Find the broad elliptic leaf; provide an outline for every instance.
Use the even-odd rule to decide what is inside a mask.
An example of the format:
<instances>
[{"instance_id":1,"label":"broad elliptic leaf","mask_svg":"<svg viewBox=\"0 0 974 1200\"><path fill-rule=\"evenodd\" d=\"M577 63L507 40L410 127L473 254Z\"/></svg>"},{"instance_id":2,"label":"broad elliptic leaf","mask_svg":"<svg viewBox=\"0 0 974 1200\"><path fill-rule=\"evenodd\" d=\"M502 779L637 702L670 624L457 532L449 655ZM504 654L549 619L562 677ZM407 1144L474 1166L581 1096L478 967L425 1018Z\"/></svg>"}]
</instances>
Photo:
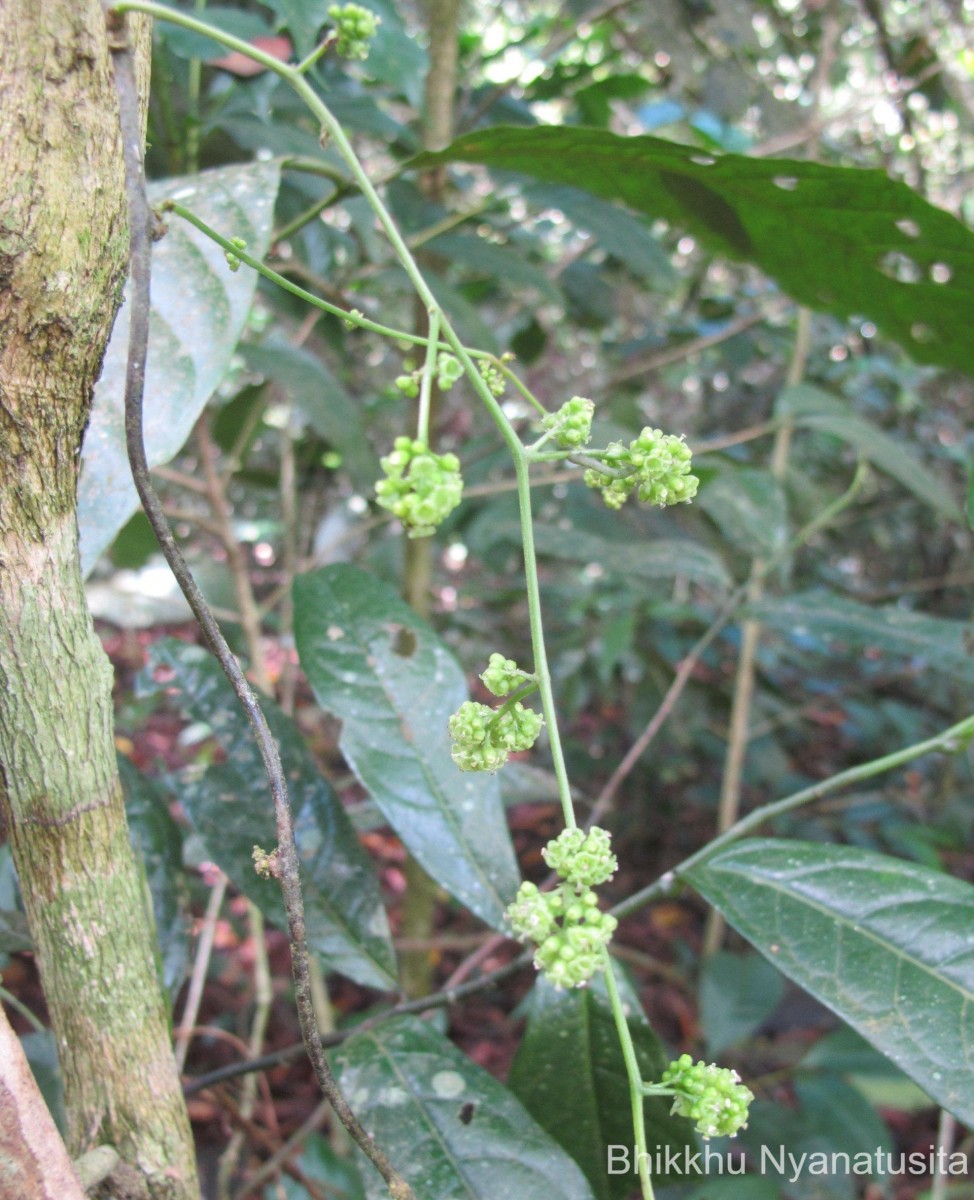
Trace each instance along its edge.
<instances>
[{"instance_id":1,"label":"broad elliptic leaf","mask_svg":"<svg viewBox=\"0 0 974 1200\"><path fill-rule=\"evenodd\" d=\"M732 846L682 875L746 938L784 973L825 1004L913 1078L936 1102L970 1125L974 1118L974 886L911 863L856 848L756 838Z\"/></svg>"},{"instance_id":2,"label":"broad elliptic leaf","mask_svg":"<svg viewBox=\"0 0 974 1200\"><path fill-rule=\"evenodd\" d=\"M390 587L356 567L338 564L297 577L294 584L295 638L301 664L320 704L342 720L340 747L353 771L403 842L431 876L487 923L500 928L505 908L517 890L520 880L495 776L460 771L451 759L448 719L468 697L464 675L451 653Z\"/></svg>"},{"instance_id":3,"label":"broad elliptic leaf","mask_svg":"<svg viewBox=\"0 0 974 1200\"><path fill-rule=\"evenodd\" d=\"M415 1017L399 1017L351 1038L333 1055L342 1090L362 1123L422 1200L585 1200L593 1200L593 1194L577 1165L533 1119L514 1096L429 1024ZM376 1171L362 1167L368 1200L383 1200L389 1193Z\"/></svg>"},{"instance_id":4,"label":"broad elliptic leaf","mask_svg":"<svg viewBox=\"0 0 974 1200\"><path fill-rule=\"evenodd\" d=\"M150 894L159 949L162 980L171 997L175 996L185 980L189 962L189 928L188 907L183 870L182 837L158 788L127 759L119 754L118 765L126 802L126 813L131 841L144 867Z\"/></svg>"},{"instance_id":5,"label":"broad elliptic leaf","mask_svg":"<svg viewBox=\"0 0 974 1200\"><path fill-rule=\"evenodd\" d=\"M967 682L974 681L974 646L971 641L971 626L969 622L905 611L895 606L870 606L818 591L789 596L763 599L748 606L748 613L768 625L792 635L813 634L840 642L846 647L869 647L891 657L908 657L916 668L934 670Z\"/></svg>"},{"instance_id":6,"label":"broad elliptic leaf","mask_svg":"<svg viewBox=\"0 0 974 1200\"><path fill-rule=\"evenodd\" d=\"M663 218L690 232L716 252L757 265L800 303L843 316L867 316L918 360L974 373L974 345L969 334L974 320L974 234L952 215L929 204L903 183L891 179L883 172L800 161L714 153L648 136L622 137L596 128L542 127L494 127L465 135L440 152L422 154L411 161L417 167L450 160L477 163L583 189L657 219Z\"/></svg>"},{"instance_id":7,"label":"broad elliptic leaf","mask_svg":"<svg viewBox=\"0 0 974 1200\"><path fill-rule=\"evenodd\" d=\"M261 756L248 720L216 660L201 648L167 639L153 645L140 691L167 690L188 718L206 725L226 756L225 761L185 775L178 795L187 815L203 842L208 856L280 929L288 926L278 883L255 874L253 855L255 844L270 853L277 844L274 812ZM336 795L317 767L294 723L269 700L260 701L281 755L287 779L297 842L309 946L326 967L365 985L381 989L395 987L395 962L374 868Z\"/></svg>"},{"instance_id":8,"label":"broad elliptic leaf","mask_svg":"<svg viewBox=\"0 0 974 1200\"><path fill-rule=\"evenodd\" d=\"M789 417L800 427L828 434L855 448L863 457L881 471L896 479L916 496L953 520L959 520L961 515L956 498L940 476L926 466L916 454L894 437L853 413L850 406L842 399L812 385L802 384L782 390L775 405L776 415Z\"/></svg>"},{"instance_id":9,"label":"broad elliptic leaf","mask_svg":"<svg viewBox=\"0 0 974 1200\"><path fill-rule=\"evenodd\" d=\"M785 547L788 531L786 501L780 484L770 472L758 469L726 467L720 470L701 487L698 499L700 506L715 523L723 536L738 550L748 555L769 558L780 552Z\"/></svg>"},{"instance_id":10,"label":"broad elliptic leaf","mask_svg":"<svg viewBox=\"0 0 974 1200\"><path fill-rule=\"evenodd\" d=\"M538 1123L572 1156L584 1172L598 1200L622 1200L631 1193L636 1178L632 1158L633 1130L626 1069L604 981L600 974L586 989L557 990L540 977L528 1001L528 1024L509 1074L508 1085ZM645 1101L647 1144L655 1164L658 1151L662 1161L696 1149L690 1121L670 1115L671 1099L656 1097ZM644 1015L636 993L617 970L617 977L643 1079L658 1080L669 1061ZM609 1146L628 1148L631 1170L608 1174ZM663 1178L665 1173L654 1172L654 1178Z\"/></svg>"},{"instance_id":11,"label":"broad elliptic leaf","mask_svg":"<svg viewBox=\"0 0 974 1200\"><path fill-rule=\"evenodd\" d=\"M144 405L145 441L150 467L168 462L183 446L204 406L226 374L251 305L258 276L246 267L231 273L222 249L186 222L170 216L166 235L154 244L152 253L151 318ZM78 513L83 568L86 575L139 505L131 478L124 437L124 382L127 357L130 306L127 299L117 316L95 393L91 419L84 439ZM166 199L176 199L226 237L243 237L251 254L262 257L268 249L280 171L278 162L270 161L223 168L149 184L149 202L156 208Z\"/></svg>"}]
</instances>

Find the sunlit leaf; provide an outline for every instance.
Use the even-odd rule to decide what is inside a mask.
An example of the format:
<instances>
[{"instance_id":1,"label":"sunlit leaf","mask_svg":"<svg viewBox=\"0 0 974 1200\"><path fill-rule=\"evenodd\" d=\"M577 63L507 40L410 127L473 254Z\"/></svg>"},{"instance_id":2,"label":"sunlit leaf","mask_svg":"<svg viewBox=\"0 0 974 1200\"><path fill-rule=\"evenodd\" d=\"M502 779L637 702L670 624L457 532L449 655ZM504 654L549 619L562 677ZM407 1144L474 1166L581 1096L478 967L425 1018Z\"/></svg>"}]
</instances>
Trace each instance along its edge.
<instances>
[{"instance_id":1,"label":"sunlit leaf","mask_svg":"<svg viewBox=\"0 0 974 1200\"><path fill-rule=\"evenodd\" d=\"M186 222L172 216L166 236L153 244L151 294L152 307L144 405L145 441L150 467L168 462L182 447L207 401L226 374L253 300L257 274L246 268L231 272L221 249ZM86 574L136 510L139 502L130 474L124 434L124 380L128 349L129 305L127 300L117 316L105 358L83 447L78 512L83 567ZM272 161L222 168L148 185L150 203L155 207L169 197L180 201L224 236L243 237L252 253L261 258L268 250L280 165Z\"/></svg>"}]
</instances>

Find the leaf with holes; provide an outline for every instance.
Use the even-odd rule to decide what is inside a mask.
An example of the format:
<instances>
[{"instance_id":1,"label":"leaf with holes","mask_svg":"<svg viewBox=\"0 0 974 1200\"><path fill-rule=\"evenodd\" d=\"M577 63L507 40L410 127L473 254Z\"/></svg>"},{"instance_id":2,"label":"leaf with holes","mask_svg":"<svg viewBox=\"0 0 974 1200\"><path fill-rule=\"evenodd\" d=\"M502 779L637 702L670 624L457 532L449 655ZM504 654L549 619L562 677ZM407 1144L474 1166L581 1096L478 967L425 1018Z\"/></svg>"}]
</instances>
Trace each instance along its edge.
<instances>
[{"instance_id":1,"label":"leaf with holes","mask_svg":"<svg viewBox=\"0 0 974 1200\"><path fill-rule=\"evenodd\" d=\"M364 787L417 860L434 879L489 924L501 928L504 909L517 891L519 876L495 776L460 772L450 757L449 717L468 697L465 679L455 659L435 634L392 589L358 568L339 564L298 577L294 584L295 638L301 664L320 704L342 720L341 750Z\"/></svg>"},{"instance_id":2,"label":"leaf with holes","mask_svg":"<svg viewBox=\"0 0 974 1200\"><path fill-rule=\"evenodd\" d=\"M938 1103L970 1125L974 1120L974 889L969 884L911 863L850 847L757 839L734 845L684 873L682 877L722 913L731 924L785 974L823 1002L919 1084Z\"/></svg>"},{"instance_id":3,"label":"leaf with holes","mask_svg":"<svg viewBox=\"0 0 974 1200\"><path fill-rule=\"evenodd\" d=\"M165 688L189 719L206 725L226 756L224 761L187 772L181 782L180 800L210 859L219 865L237 887L280 929L288 926L279 884L255 874L253 855L255 844L270 852L277 844L275 819L262 759L248 719L215 658L199 647L169 639L152 645L147 668L139 682L139 694L151 694ZM385 989L395 986L395 960L373 863L357 838L343 807L312 758L296 725L266 698L261 703L285 769L292 808L303 889L309 947L327 967L367 986Z\"/></svg>"},{"instance_id":4,"label":"leaf with holes","mask_svg":"<svg viewBox=\"0 0 974 1200\"><path fill-rule=\"evenodd\" d=\"M354 1034L334 1055L341 1088L364 1125L422 1200L523 1200L543 1196L547 1200L593 1200L593 1194L575 1162L542 1130L512 1094L431 1026L415 1017L398 1017L366 1033ZM389 1192L375 1170L363 1171L368 1200L383 1200Z\"/></svg>"},{"instance_id":5,"label":"leaf with holes","mask_svg":"<svg viewBox=\"0 0 974 1200\"><path fill-rule=\"evenodd\" d=\"M608 1175L606 1169L610 1146L631 1146L632 1118L625 1065L604 981L600 973L587 988L560 990L539 977L528 1001L528 1025L509 1073L508 1086L542 1127L574 1158L586 1175L598 1200L621 1200L632 1192L632 1176L624 1172ZM691 1124L681 1117L671 1115L672 1099L656 1096L644 1101L649 1153L664 1162L696 1148ZM627 1011L637 1059L643 1080L658 1080L670 1060L643 1013L637 993L616 968L620 994Z\"/></svg>"},{"instance_id":6,"label":"leaf with holes","mask_svg":"<svg viewBox=\"0 0 974 1200\"><path fill-rule=\"evenodd\" d=\"M422 154L411 161L417 167L448 161L478 162L498 170L516 171L550 183L567 184L624 204L654 219L663 218L694 234L715 252L757 265L800 303L843 316L867 316L920 362L955 367L974 375L974 345L969 334L974 320L974 234L952 215L929 204L903 183L889 179L882 171L830 166L808 161L758 159L732 154L715 154L649 136L621 137L604 130L567 127L496 127L463 136L441 152Z\"/></svg>"},{"instance_id":7,"label":"leaf with holes","mask_svg":"<svg viewBox=\"0 0 974 1200\"><path fill-rule=\"evenodd\" d=\"M172 217L165 237L153 245L151 295L152 303L144 405L146 451L150 467L168 462L182 447L206 403L226 374L249 312L257 281L257 273L245 268L231 273L221 248L185 221ZM124 435L124 382L128 348L129 304L127 300L118 313L95 392L91 418L84 440L78 511L83 568L86 574L139 506L129 467ZM255 162L149 184L149 202L157 208L165 199L177 199L222 234L245 239L249 252L261 258L268 249L280 172L278 162Z\"/></svg>"}]
</instances>

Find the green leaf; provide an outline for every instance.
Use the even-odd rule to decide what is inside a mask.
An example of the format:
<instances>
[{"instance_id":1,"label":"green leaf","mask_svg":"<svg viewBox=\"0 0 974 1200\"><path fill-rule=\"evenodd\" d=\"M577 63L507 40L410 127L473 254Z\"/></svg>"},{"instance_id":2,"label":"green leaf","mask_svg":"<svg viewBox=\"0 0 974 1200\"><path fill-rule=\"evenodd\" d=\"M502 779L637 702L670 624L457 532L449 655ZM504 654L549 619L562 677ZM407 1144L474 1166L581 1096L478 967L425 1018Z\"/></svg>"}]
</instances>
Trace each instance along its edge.
<instances>
[{"instance_id":1,"label":"green leaf","mask_svg":"<svg viewBox=\"0 0 974 1200\"><path fill-rule=\"evenodd\" d=\"M720 557L708 548L689 540L663 539L639 543L610 540L575 529L563 529L557 526L537 525L535 531L536 547L540 555L582 563L597 563L607 571L615 572L627 578L666 579L680 577L711 586L726 587L730 582L729 574ZM510 531L512 539L519 541L519 534L512 524Z\"/></svg>"},{"instance_id":2,"label":"green leaf","mask_svg":"<svg viewBox=\"0 0 974 1200\"><path fill-rule=\"evenodd\" d=\"M909 656L918 668L925 667L968 682L974 681L974 659L970 623L905 611L895 606L873 607L818 591L813 591L780 598L767 598L748 606L748 613L765 623L798 638L812 634L840 641L846 649L850 646L878 649L891 656Z\"/></svg>"},{"instance_id":3,"label":"green leaf","mask_svg":"<svg viewBox=\"0 0 974 1200\"><path fill-rule=\"evenodd\" d=\"M937 1102L966 1123L974 1121L974 927L974 889L969 884L904 861L849 847L757 839L733 845L683 875L732 925L784 973L824 1003L918 1083Z\"/></svg>"},{"instance_id":4,"label":"green leaf","mask_svg":"<svg viewBox=\"0 0 974 1200\"><path fill-rule=\"evenodd\" d=\"M177 57L207 61L221 58L229 53L226 47L213 39L176 25L157 21L154 31L165 43L167 48ZM205 14L206 23L243 41L250 41L257 37L270 35L272 31L264 20L257 14L219 6L207 6Z\"/></svg>"},{"instance_id":5,"label":"green leaf","mask_svg":"<svg viewBox=\"0 0 974 1200\"><path fill-rule=\"evenodd\" d=\"M632 1119L625 1065L603 977L599 974L587 989L558 990L539 977L529 999L529 1022L508 1076L508 1085L542 1127L574 1158L586 1175L598 1200L621 1200L631 1193L636 1172L606 1173L610 1146L633 1147ZM616 972L643 1079L657 1081L670 1061L645 1017L634 989ZM645 1102L649 1154L682 1153L695 1148L690 1121L670 1115L671 1099L656 1096Z\"/></svg>"},{"instance_id":6,"label":"green leaf","mask_svg":"<svg viewBox=\"0 0 974 1200\"><path fill-rule=\"evenodd\" d=\"M804 384L785 389L779 396L776 405L776 413L781 416L790 416L798 426L831 435L852 446L865 458L880 470L896 479L916 496L953 520L960 520L960 509L950 488L913 453L898 440L854 414L843 400L811 385Z\"/></svg>"},{"instance_id":7,"label":"green leaf","mask_svg":"<svg viewBox=\"0 0 974 1200\"><path fill-rule=\"evenodd\" d=\"M724 467L704 483L698 494L698 502L726 538L740 551L752 557L771 558L785 546L787 539L787 507L780 483L767 471L758 469Z\"/></svg>"},{"instance_id":8,"label":"green leaf","mask_svg":"<svg viewBox=\"0 0 974 1200\"><path fill-rule=\"evenodd\" d=\"M504 910L518 888L519 876L495 776L461 772L451 760L448 718L469 696L461 668L437 636L390 587L355 567L339 564L297 577L294 584L295 638L301 664L320 704L342 720L341 748L350 766L388 821L427 873L487 923L500 929Z\"/></svg>"},{"instance_id":9,"label":"green leaf","mask_svg":"<svg viewBox=\"0 0 974 1200\"><path fill-rule=\"evenodd\" d=\"M955 217L930 205L902 182L891 180L882 171L823 165L817 162L750 158L732 154L720 155L648 136L620 137L606 131L572 127L496 127L465 135L439 153L422 154L411 162L418 167L455 159L523 173L549 182L572 185L687 229L720 254L755 263L800 303L844 316L868 316L888 335L901 343L916 360L974 372L974 354L970 333L974 318L974 235Z\"/></svg>"},{"instance_id":10,"label":"green leaf","mask_svg":"<svg viewBox=\"0 0 974 1200\"><path fill-rule=\"evenodd\" d=\"M351 1037L334 1055L343 1092L369 1132L422 1200L523 1200L543 1196L547 1200L592 1200L592 1193L579 1168L537 1124L508 1090L427 1023L412 1017L398 1017L373 1030ZM368 1200L385 1200L387 1188L371 1168L363 1169Z\"/></svg>"},{"instance_id":11,"label":"green leaf","mask_svg":"<svg viewBox=\"0 0 974 1200\"><path fill-rule=\"evenodd\" d=\"M542 269L531 262L525 255L524 247L496 243L481 237L456 233L440 235L426 244L426 249L466 268L474 273L496 279L506 290L514 287L530 289L549 302L559 304L562 300L561 294Z\"/></svg>"},{"instance_id":12,"label":"green leaf","mask_svg":"<svg viewBox=\"0 0 974 1200\"><path fill-rule=\"evenodd\" d=\"M205 404L225 376L252 304L257 275L246 267L231 273L221 249L186 222L171 216L167 235L154 244L152 254L151 317L144 406L146 452L151 467L168 462L183 446ZM118 313L95 392L91 418L84 440L78 506L82 561L86 575L136 509L139 503L130 474L124 435L124 385L130 306L127 300ZM170 198L179 200L224 236L242 236L252 254L262 257L268 249L280 168L274 161L222 168L150 184L147 192L153 207Z\"/></svg>"},{"instance_id":13,"label":"green leaf","mask_svg":"<svg viewBox=\"0 0 974 1200\"><path fill-rule=\"evenodd\" d=\"M350 397L329 369L314 355L305 349L284 345L248 345L240 349L249 368L260 373L277 384L316 433L342 453L343 463L357 487L370 489L379 472L378 461L366 437L359 404Z\"/></svg>"},{"instance_id":14,"label":"green leaf","mask_svg":"<svg viewBox=\"0 0 974 1200\"><path fill-rule=\"evenodd\" d=\"M274 813L260 753L247 718L216 660L202 648L167 639L153 645L140 689L143 693L165 688L189 719L206 724L227 758L203 771L186 772L179 797L209 856L273 923L286 930L287 920L278 883L256 875L252 855L255 844L270 853L277 843ZM344 808L314 762L296 725L269 700L260 700L282 758L288 782L300 865L309 945L327 967L365 985L386 990L395 985L395 961L373 864L356 836Z\"/></svg>"},{"instance_id":15,"label":"green leaf","mask_svg":"<svg viewBox=\"0 0 974 1200\"><path fill-rule=\"evenodd\" d=\"M708 1055L714 1057L753 1033L777 1007L784 992L784 981L780 973L760 956L719 951L703 960L700 982L700 1025L705 1034Z\"/></svg>"},{"instance_id":16,"label":"green leaf","mask_svg":"<svg viewBox=\"0 0 974 1200\"><path fill-rule=\"evenodd\" d=\"M25 914L16 909L10 910L0 909L0 956L26 951L32 951L33 945Z\"/></svg>"},{"instance_id":17,"label":"green leaf","mask_svg":"<svg viewBox=\"0 0 974 1200\"><path fill-rule=\"evenodd\" d=\"M159 951L162 981L173 999L186 978L189 962L188 910L183 870L182 838L159 789L126 758L120 754L117 761L126 801L126 813L131 841L144 866L151 899Z\"/></svg>"}]
</instances>

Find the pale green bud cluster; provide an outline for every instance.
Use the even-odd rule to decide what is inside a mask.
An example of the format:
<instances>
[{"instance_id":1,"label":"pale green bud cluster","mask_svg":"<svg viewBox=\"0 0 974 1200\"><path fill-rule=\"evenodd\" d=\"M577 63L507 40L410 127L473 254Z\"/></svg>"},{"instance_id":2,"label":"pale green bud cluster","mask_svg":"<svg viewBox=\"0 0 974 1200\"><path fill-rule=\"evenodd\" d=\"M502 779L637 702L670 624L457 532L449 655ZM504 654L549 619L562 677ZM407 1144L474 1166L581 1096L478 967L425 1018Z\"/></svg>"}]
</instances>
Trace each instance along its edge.
<instances>
[{"instance_id":1,"label":"pale green bud cluster","mask_svg":"<svg viewBox=\"0 0 974 1200\"><path fill-rule=\"evenodd\" d=\"M694 1120L696 1130L706 1139L717 1136L735 1136L740 1129L746 1128L749 1105L755 1096L741 1081L737 1072L700 1061L695 1064L689 1054L683 1054L679 1059L671 1063L662 1075L661 1084L675 1091L672 1113Z\"/></svg>"},{"instance_id":2,"label":"pale green bud cluster","mask_svg":"<svg viewBox=\"0 0 974 1200\"><path fill-rule=\"evenodd\" d=\"M494 695L498 697L506 696L528 682L533 681L535 677L519 669L515 661L497 653L491 653L487 669L479 676L487 689Z\"/></svg>"},{"instance_id":3,"label":"pale green bud cluster","mask_svg":"<svg viewBox=\"0 0 974 1200\"><path fill-rule=\"evenodd\" d=\"M542 427L547 431L551 432L555 442L560 446L567 449L577 449L587 444L591 435L591 429L595 406L591 400L583 397L574 396L556 411L542 418Z\"/></svg>"},{"instance_id":4,"label":"pale green bud cluster","mask_svg":"<svg viewBox=\"0 0 974 1200\"><path fill-rule=\"evenodd\" d=\"M497 771L506 761L509 753L527 750L534 744L543 724L542 716L517 702L495 710L486 705L467 700L449 719L449 730L454 743L451 749L451 755L456 765L463 771Z\"/></svg>"},{"instance_id":5,"label":"pale green bud cluster","mask_svg":"<svg viewBox=\"0 0 974 1200\"><path fill-rule=\"evenodd\" d=\"M395 439L393 452L379 460L386 477L376 482L375 489L379 505L397 515L411 538L431 536L435 529L461 501L463 485L459 461L454 454L437 455L430 452L424 442L403 436Z\"/></svg>"},{"instance_id":6,"label":"pale green bud cluster","mask_svg":"<svg viewBox=\"0 0 974 1200\"><path fill-rule=\"evenodd\" d=\"M328 17L335 27L336 39L335 49L340 56L352 60L363 60L367 58L370 50L370 44L377 31L380 19L375 13L357 4L349 3L344 5L332 5L328 10Z\"/></svg>"},{"instance_id":7,"label":"pale green bud cluster","mask_svg":"<svg viewBox=\"0 0 974 1200\"><path fill-rule=\"evenodd\" d=\"M614 477L593 468L585 472L584 481L588 487L601 489L604 502L611 508L619 509L634 491L640 501L665 506L690 501L696 495L699 479L690 473L691 451L682 438L665 434L660 430L647 427L627 446L619 442L611 443L600 456L606 467L627 472L623 477Z\"/></svg>"},{"instance_id":8,"label":"pale green bud cluster","mask_svg":"<svg viewBox=\"0 0 974 1200\"><path fill-rule=\"evenodd\" d=\"M488 389L495 398L501 397L506 389L506 381L502 372L487 361L482 359L478 365L479 371L486 384Z\"/></svg>"},{"instance_id":9,"label":"pale green bud cluster","mask_svg":"<svg viewBox=\"0 0 974 1200\"><path fill-rule=\"evenodd\" d=\"M590 887L595 887L611 879L618 868L617 860L611 849L611 837L607 831L599 827L593 827L587 834L577 827L564 830L542 850L542 855L549 867L569 883Z\"/></svg>"},{"instance_id":10,"label":"pale green bud cluster","mask_svg":"<svg viewBox=\"0 0 974 1200\"><path fill-rule=\"evenodd\" d=\"M238 271L241 265L241 260L229 250L225 252L225 258L230 270L234 272ZM243 239L239 237L234 237L229 239L232 246L238 250L245 250L247 247L247 242Z\"/></svg>"},{"instance_id":11,"label":"pale green bud cluster","mask_svg":"<svg viewBox=\"0 0 974 1200\"><path fill-rule=\"evenodd\" d=\"M592 885L606 881L614 874L617 864L611 852L609 833L594 827L587 835L579 829L565 830L541 852L563 881L556 890L542 893L533 883L522 883L514 902L507 908L507 915L519 940L533 942L536 947L534 965L557 987L578 987L586 985L602 966L602 951L609 943L617 926L616 917L600 911L598 899Z\"/></svg>"}]
</instances>

